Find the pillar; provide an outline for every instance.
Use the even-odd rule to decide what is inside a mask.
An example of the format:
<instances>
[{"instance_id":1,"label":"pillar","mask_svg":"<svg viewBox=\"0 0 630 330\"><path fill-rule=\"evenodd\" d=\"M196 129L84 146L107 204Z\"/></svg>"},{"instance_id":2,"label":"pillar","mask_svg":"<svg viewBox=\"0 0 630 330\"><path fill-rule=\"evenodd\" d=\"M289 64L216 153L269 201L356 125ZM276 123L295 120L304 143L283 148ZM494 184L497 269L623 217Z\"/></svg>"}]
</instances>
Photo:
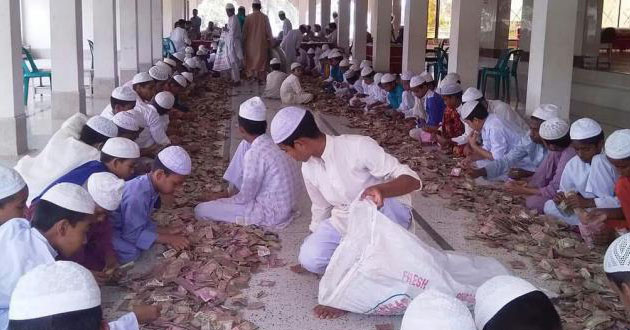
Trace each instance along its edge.
<instances>
[{"instance_id":1,"label":"pillar","mask_svg":"<svg viewBox=\"0 0 630 330\"><path fill-rule=\"evenodd\" d=\"M401 17L401 0L392 0L392 13L394 16L393 25L396 36L398 36L398 33L401 26L401 24L403 17Z\"/></svg>"},{"instance_id":2,"label":"pillar","mask_svg":"<svg viewBox=\"0 0 630 330\"><path fill-rule=\"evenodd\" d=\"M404 19L403 53L402 66L402 71L411 71L415 73L419 73L424 71L426 50L428 0L406 0Z\"/></svg>"},{"instance_id":3,"label":"pillar","mask_svg":"<svg viewBox=\"0 0 630 330\"><path fill-rule=\"evenodd\" d=\"M369 3L371 14L371 28L373 40L372 49L372 58L374 70L378 72L389 72L390 68L390 57L391 35L391 22L392 2L390 1L376 0L370 0Z\"/></svg>"},{"instance_id":4,"label":"pillar","mask_svg":"<svg viewBox=\"0 0 630 330\"><path fill-rule=\"evenodd\" d=\"M106 98L110 96L113 89L119 84L118 75L117 43L116 26L116 0L100 0L93 2L94 47L94 57L98 59L94 64L94 96L98 98Z\"/></svg>"},{"instance_id":5,"label":"pillar","mask_svg":"<svg viewBox=\"0 0 630 330\"><path fill-rule=\"evenodd\" d=\"M127 0L123 1L119 1L120 11L120 38L121 54L119 66L120 68L120 82L122 84L132 79L135 74L138 73L139 65L139 53L137 9L137 0Z\"/></svg>"},{"instance_id":6,"label":"pillar","mask_svg":"<svg viewBox=\"0 0 630 330\"><path fill-rule=\"evenodd\" d=\"M162 19L163 21L162 6L162 0L151 0L151 29L152 51L153 63L163 58L162 57L162 50L163 26Z\"/></svg>"},{"instance_id":7,"label":"pillar","mask_svg":"<svg viewBox=\"0 0 630 330\"><path fill-rule=\"evenodd\" d=\"M22 44L21 35L20 8L20 0L2 0L0 4L0 58L4 64L0 69L0 74L3 78L0 82L0 88L6 97L0 98L0 155L5 156L21 154L27 152L27 135L25 111L23 101L22 69L21 64L22 60L21 49Z\"/></svg>"},{"instance_id":8,"label":"pillar","mask_svg":"<svg viewBox=\"0 0 630 330\"><path fill-rule=\"evenodd\" d=\"M331 0L319 0L321 1L320 5L320 9L321 19L320 18L322 29L324 29L331 21Z\"/></svg>"},{"instance_id":9,"label":"pillar","mask_svg":"<svg viewBox=\"0 0 630 330\"><path fill-rule=\"evenodd\" d=\"M51 63L53 80L52 87L52 119L66 119L77 112L86 113L85 100L83 54L82 11L81 0L55 0L55 4L50 6L51 23Z\"/></svg>"},{"instance_id":10,"label":"pillar","mask_svg":"<svg viewBox=\"0 0 630 330\"><path fill-rule=\"evenodd\" d=\"M509 28L510 20L511 0L487 0L482 6L481 28L480 43L480 47L486 49L493 49L500 50L508 48Z\"/></svg>"},{"instance_id":11,"label":"pillar","mask_svg":"<svg viewBox=\"0 0 630 330\"><path fill-rule=\"evenodd\" d=\"M565 119L569 118L573 65L573 58L576 24L577 9L578 1L536 0L533 9L530 55L529 60L526 109L528 114L532 112L535 107L542 103L552 103L562 108L561 117Z\"/></svg>"},{"instance_id":12,"label":"pillar","mask_svg":"<svg viewBox=\"0 0 630 330\"><path fill-rule=\"evenodd\" d=\"M308 0L299 0L298 4L299 24L302 25L302 24L307 25L309 24L308 19Z\"/></svg>"},{"instance_id":13,"label":"pillar","mask_svg":"<svg viewBox=\"0 0 630 330\"><path fill-rule=\"evenodd\" d=\"M354 26L353 47L352 51L353 59L361 61L366 59L366 50L367 28L367 20L368 4L368 0L354 0Z\"/></svg>"},{"instance_id":14,"label":"pillar","mask_svg":"<svg viewBox=\"0 0 630 330\"><path fill-rule=\"evenodd\" d=\"M316 23L317 25L316 18L316 0L307 0L308 2L308 19L309 25L313 26L313 28Z\"/></svg>"},{"instance_id":15,"label":"pillar","mask_svg":"<svg viewBox=\"0 0 630 330\"><path fill-rule=\"evenodd\" d=\"M337 39L338 47L345 50L346 52L349 50L350 18L350 0L338 0L338 19L339 23L337 27L337 32L338 34Z\"/></svg>"},{"instance_id":16,"label":"pillar","mask_svg":"<svg viewBox=\"0 0 630 330\"><path fill-rule=\"evenodd\" d=\"M523 0L522 20L523 24L521 24L520 37L518 41L518 47L523 50L528 52L530 50L531 38L531 32L533 13L533 4L534 0Z\"/></svg>"},{"instance_id":17,"label":"pillar","mask_svg":"<svg viewBox=\"0 0 630 330\"><path fill-rule=\"evenodd\" d=\"M147 71L152 65L153 60L152 51L152 29L151 0L137 0L137 15L138 37L138 67L139 71Z\"/></svg>"},{"instance_id":18,"label":"pillar","mask_svg":"<svg viewBox=\"0 0 630 330\"><path fill-rule=\"evenodd\" d=\"M451 21L449 63L448 72L457 72L461 77L461 81L464 87L476 86L478 70L480 37L481 7L481 1L477 0L452 0Z\"/></svg>"}]
</instances>

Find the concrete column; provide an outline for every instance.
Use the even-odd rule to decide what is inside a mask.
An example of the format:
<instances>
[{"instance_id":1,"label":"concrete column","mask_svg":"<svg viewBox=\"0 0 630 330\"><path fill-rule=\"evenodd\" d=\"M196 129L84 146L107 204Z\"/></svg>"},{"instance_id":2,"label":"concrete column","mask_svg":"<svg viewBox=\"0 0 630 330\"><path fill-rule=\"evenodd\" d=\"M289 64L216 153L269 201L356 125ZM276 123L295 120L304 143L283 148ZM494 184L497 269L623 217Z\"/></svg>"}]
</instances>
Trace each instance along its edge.
<instances>
[{"instance_id":1,"label":"concrete column","mask_svg":"<svg viewBox=\"0 0 630 330\"><path fill-rule=\"evenodd\" d=\"M569 119L573 65L573 58L578 1L535 0L533 11L531 42L531 48L529 60L526 109L529 115L535 107L542 103L552 103L562 108L561 117L565 119Z\"/></svg>"},{"instance_id":2,"label":"concrete column","mask_svg":"<svg viewBox=\"0 0 630 330\"><path fill-rule=\"evenodd\" d=\"M415 73L419 73L424 71L426 50L427 24L428 0L406 0L404 23L405 28L404 31L403 48L402 71L411 71Z\"/></svg>"},{"instance_id":3,"label":"concrete column","mask_svg":"<svg viewBox=\"0 0 630 330\"><path fill-rule=\"evenodd\" d=\"M509 29L510 18L511 0L488 0L482 4L481 28L480 43L480 48L491 49L504 49L508 47Z\"/></svg>"},{"instance_id":4,"label":"concrete column","mask_svg":"<svg viewBox=\"0 0 630 330\"><path fill-rule=\"evenodd\" d=\"M367 20L368 4L368 0L354 0L354 21L353 52L353 59L361 61L366 59L366 50L367 28Z\"/></svg>"},{"instance_id":5,"label":"concrete column","mask_svg":"<svg viewBox=\"0 0 630 330\"><path fill-rule=\"evenodd\" d=\"M116 26L116 0L100 0L93 2L94 47L94 57L99 60L94 61L94 96L98 98L106 98L110 96L113 89L119 84L118 75L117 43Z\"/></svg>"},{"instance_id":6,"label":"concrete column","mask_svg":"<svg viewBox=\"0 0 630 330\"><path fill-rule=\"evenodd\" d=\"M523 0L522 24L521 27L520 38L518 44L519 48L525 51L529 51L531 42L531 32L533 13L533 4L534 0Z\"/></svg>"},{"instance_id":7,"label":"concrete column","mask_svg":"<svg viewBox=\"0 0 630 330\"><path fill-rule=\"evenodd\" d=\"M320 8L321 20L320 18L322 29L324 29L331 21L331 0L320 0Z\"/></svg>"},{"instance_id":8,"label":"concrete column","mask_svg":"<svg viewBox=\"0 0 630 330\"><path fill-rule=\"evenodd\" d=\"M308 19L308 0L299 0L298 5L299 23L300 25L304 24L307 25L309 24Z\"/></svg>"},{"instance_id":9,"label":"concrete column","mask_svg":"<svg viewBox=\"0 0 630 330\"><path fill-rule=\"evenodd\" d=\"M316 23L317 25L316 8L316 0L307 0L308 2L308 19L309 25L313 26L313 28Z\"/></svg>"},{"instance_id":10,"label":"concrete column","mask_svg":"<svg viewBox=\"0 0 630 330\"><path fill-rule=\"evenodd\" d=\"M392 5L391 1L375 0L370 0L369 3L371 14L371 28L373 38L372 51L373 67L376 72L389 72L390 68L390 57L391 35L391 27L390 23L391 19Z\"/></svg>"},{"instance_id":11,"label":"concrete column","mask_svg":"<svg viewBox=\"0 0 630 330\"><path fill-rule=\"evenodd\" d=\"M394 28L394 31L397 37L400 28L403 17L401 17L401 0L392 0L392 13L394 16L393 24Z\"/></svg>"},{"instance_id":12,"label":"concrete column","mask_svg":"<svg viewBox=\"0 0 630 330\"><path fill-rule=\"evenodd\" d=\"M51 23L51 62L53 82L52 87L52 113L53 119L66 119L77 112L86 113L85 100L83 54L82 13L81 0L55 0L54 5L50 6Z\"/></svg>"},{"instance_id":13,"label":"concrete column","mask_svg":"<svg viewBox=\"0 0 630 330\"><path fill-rule=\"evenodd\" d=\"M0 88L6 97L0 98L0 155L4 156L21 154L27 152L27 135L25 111L23 101L22 69L21 64L22 60L21 49L22 44L21 35L20 8L20 0L2 0L0 4L0 60L6 64L0 67L0 74L3 78L0 82Z\"/></svg>"},{"instance_id":14,"label":"concrete column","mask_svg":"<svg viewBox=\"0 0 630 330\"><path fill-rule=\"evenodd\" d=\"M138 30L137 7L137 0L125 0L123 1L119 1L120 10L120 34L121 56L119 65L120 69L120 80L121 84L131 80L136 73L138 73L139 67L139 53Z\"/></svg>"},{"instance_id":15,"label":"concrete column","mask_svg":"<svg viewBox=\"0 0 630 330\"><path fill-rule=\"evenodd\" d=\"M449 55L449 64L448 71L460 74L462 84L465 88L476 85L478 70L480 35L481 9L481 1L477 0L453 0L451 14L450 48Z\"/></svg>"},{"instance_id":16,"label":"concrete column","mask_svg":"<svg viewBox=\"0 0 630 330\"><path fill-rule=\"evenodd\" d=\"M163 23L162 4L162 0L151 0L151 29L152 51L153 63L163 58L162 57L162 51Z\"/></svg>"},{"instance_id":17,"label":"concrete column","mask_svg":"<svg viewBox=\"0 0 630 330\"><path fill-rule=\"evenodd\" d=\"M349 31L350 23L350 0L339 0L338 5L338 17L339 23L337 29L338 34L337 39L338 47L343 49L347 52L349 49L349 39L350 29Z\"/></svg>"},{"instance_id":18,"label":"concrete column","mask_svg":"<svg viewBox=\"0 0 630 330\"><path fill-rule=\"evenodd\" d=\"M152 51L152 29L151 0L137 0L137 15L138 37L138 69L141 71L147 71L152 65L153 60Z\"/></svg>"}]
</instances>

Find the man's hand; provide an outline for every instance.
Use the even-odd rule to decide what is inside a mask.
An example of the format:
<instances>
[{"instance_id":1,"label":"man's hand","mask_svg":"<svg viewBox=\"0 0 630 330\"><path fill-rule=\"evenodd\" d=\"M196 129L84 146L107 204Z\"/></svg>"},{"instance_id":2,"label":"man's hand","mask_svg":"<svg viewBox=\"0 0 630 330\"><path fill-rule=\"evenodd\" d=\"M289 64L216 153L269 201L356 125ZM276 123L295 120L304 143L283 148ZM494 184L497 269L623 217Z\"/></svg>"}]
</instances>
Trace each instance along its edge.
<instances>
[{"instance_id":1,"label":"man's hand","mask_svg":"<svg viewBox=\"0 0 630 330\"><path fill-rule=\"evenodd\" d=\"M372 186L365 189L361 196L361 199L368 199L374 202L378 208L380 208L384 205L384 201L381 190L376 186Z\"/></svg>"},{"instance_id":2,"label":"man's hand","mask_svg":"<svg viewBox=\"0 0 630 330\"><path fill-rule=\"evenodd\" d=\"M177 250L182 250L186 248L190 245L190 243L188 239L180 235L169 235L168 244L169 245L173 248Z\"/></svg>"},{"instance_id":3,"label":"man's hand","mask_svg":"<svg viewBox=\"0 0 630 330\"><path fill-rule=\"evenodd\" d=\"M137 319L139 324L143 324L150 323L156 320L160 317L161 313L161 307L158 305L137 305L133 307L133 311Z\"/></svg>"},{"instance_id":4,"label":"man's hand","mask_svg":"<svg viewBox=\"0 0 630 330\"><path fill-rule=\"evenodd\" d=\"M523 181L509 181L505 183L505 188L507 192L514 194L526 194L527 192L525 188L526 188L527 182Z\"/></svg>"},{"instance_id":5,"label":"man's hand","mask_svg":"<svg viewBox=\"0 0 630 330\"><path fill-rule=\"evenodd\" d=\"M595 202L594 204L594 199L587 199L581 196L581 194L577 193L578 194L573 194L566 197L566 205L573 209L583 209L596 207Z\"/></svg>"},{"instance_id":6,"label":"man's hand","mask_svg":"<svg viewBox=\"0 0 630 330\"><path fill-rule=\"evenodd\" d=\"M105 273L106 272L96 271L91 271L92 274L97 283L102 286L103 285L104 285L110 280L110 276Z\"/></svg>"},{"instance_id":7,"label":"man's hand","mask_svg":"<svg viewBox=\"0 0 630 330\"><path fill-rule=\"evenodd\" d=\"M468 137L468 142L470 146L478 146L477 139L478 141L479 134L477 131L473 131Z\"/></svg>"}]
</instances>

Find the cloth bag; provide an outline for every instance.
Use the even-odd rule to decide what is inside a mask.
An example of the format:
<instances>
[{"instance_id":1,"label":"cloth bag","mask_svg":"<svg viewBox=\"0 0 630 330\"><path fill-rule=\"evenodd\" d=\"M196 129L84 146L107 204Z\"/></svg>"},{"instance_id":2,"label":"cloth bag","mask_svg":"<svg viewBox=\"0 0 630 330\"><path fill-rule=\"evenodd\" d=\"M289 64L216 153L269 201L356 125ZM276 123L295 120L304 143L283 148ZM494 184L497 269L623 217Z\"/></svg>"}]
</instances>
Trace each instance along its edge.
<instances>
[{"instance_id":1,"label":"cloth bag","mask_svg":"<svg viewBox=\"0 0 630 330\"><path fill-rule=\"evenodd\" d=\"M231 67L227 56L225 40L226 36L226 32L223 32L219 41L218 48L214 62L212 70L218 72L229 70L231 69Z\"/></svg>"},{"instance_id":2,"label":"cloth bag","mask_svg":"<svg viewBox=\"0 0 630 330\"><path fill-rule=\"evenodd\" d=\"M473 306L476 289L487 280L495 276L509 274L508 270L494 258L440 251L424 243L414 234L406 230L380 213L372 202L364 200L353 202L350 208L348 230L335 251L320 282L318 299L319 304L357 313L379 315L399 315L404 313L411 300L427 289L433 289L457 298L469 306Z\"/></svg>"}]
</instances>

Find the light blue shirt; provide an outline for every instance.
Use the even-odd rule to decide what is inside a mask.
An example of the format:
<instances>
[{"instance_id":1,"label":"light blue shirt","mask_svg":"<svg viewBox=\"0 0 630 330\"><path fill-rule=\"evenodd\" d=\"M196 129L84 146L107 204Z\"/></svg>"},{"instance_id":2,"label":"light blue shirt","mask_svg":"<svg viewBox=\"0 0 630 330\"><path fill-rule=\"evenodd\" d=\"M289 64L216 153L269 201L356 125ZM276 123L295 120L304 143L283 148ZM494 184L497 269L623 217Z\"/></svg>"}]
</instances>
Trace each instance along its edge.
<instances>
[{"instance_id":1,"label":"light blue shirt","mask_svg":"<svg viewBox=\"0 0 630 330\"><path fill-rule=\"evenodd\" d=\"M9 303L12 292L21 276L37 266L43 264L54 262L57 255L57 253L42 234L36 228L31 228L30 224L26 219L16 218L6 222L0 226L0 260L2 264L0 267L0 330L6 330L8 326Z\"/></svg>"},{"instance_id":2,"label":"light blue shirt","mask_svg":"<svg viewBox=\"0 0 630 330\"><path fill-rule=\"evenodd\" d=\"M140 255L142 251L147 250L151 247L157 238L157 226L151 215L155 208L159 198L159 194L153 186L148 174L137 177L125 183L122 201L118 209L112 212L109 217L113 230L112 243L121 264L136 260Z\"/></svg>"},{"instance_id":3,"label":"light blue shirt","mask_svg":"<svg viewBox=\"0 0 630 330\"><path fill-rule=\"evenodd\" d=\"M515 167L533 172L546 156L547 152L543 145L533 142L528 134L521 138L521 141L505 155L505 157L488 162L485 167L488 179L492 179L500 177L507 174L510 168Z\"/></svg>"}]
</instances>

